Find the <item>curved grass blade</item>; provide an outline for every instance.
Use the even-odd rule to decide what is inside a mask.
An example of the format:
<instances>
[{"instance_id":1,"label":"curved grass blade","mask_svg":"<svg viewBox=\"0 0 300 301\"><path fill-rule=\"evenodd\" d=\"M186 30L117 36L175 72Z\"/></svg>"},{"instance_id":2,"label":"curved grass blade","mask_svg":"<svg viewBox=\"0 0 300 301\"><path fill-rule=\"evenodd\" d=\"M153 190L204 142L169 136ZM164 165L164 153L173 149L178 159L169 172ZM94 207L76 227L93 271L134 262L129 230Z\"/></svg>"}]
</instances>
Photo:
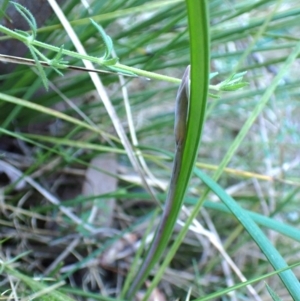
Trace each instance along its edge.
<instances>
[{"instance_id":1,"label":"curved grass blade","mask_svg":"<svg viewBox=\"0 0 300 301\"><path fill-rule=\"evenodd\" d=\"M16 9L22 16L27 22L32 32L32 38L35 39L37 34L37 25L36 21L34 17L31 13L30 11L20 4L16 2L11 1L10 3L13 4Z\"/></svg>"},{"instance_id":2,"label":"curved grass blade","mask_svg":"<svg viewBox=\"0 0 300 301\"><path fill-rule=\"evenodd\" d=\"M229 293L233 291L235 291L248 285L250 285L268 278L290 269L297 267L300 263L299 262L294 264L280 270L274 271L258 277L242 282L230 287L223 289L220 291L215 292L204 297L202 297L192 300L195 301L202 301L217 300L214 298L217 298Z\"/></svg>"},{"instance_id":3,"label":"curved grass blade","mask_svg":"<svg viewBox=\"0 0 300 301\"><path fill-rule=\"evenodd\" d=\"M233 198L226 193L221 186L219 186L216 182L206 175L201 171L195 167L194 172L207 186L212 191L225 203L228 208L234 215L244 227L249 234L259 247L275 270L279 270L288 267L285 261L277 250L268 239L262 231L252 219L249 214L238 205ZM299 282L294 274L290 269L279 274L279 276L289 292L296 301L300 295L300 287Z\"/></svg>"},{"instance_id":4,"label":"curved grass blade","mask_svg":"<svg viewBox=\"0 0 300 301\"><path fill-rule=\"evenodd\" d=\"M188 119L186 140L183 154L182 169L175 193L176 197L176 201L169 216L167 224L163 234L165 239L163 244L158 248L155 257L155 261L152 266L157 262L164 251L171 235L182 205L184 196L190 179L198 152L199 143L205 119L205 113L208 91L209 82L210 56L210 46L208 6L207 1L199 0L186 0L188 14L190 41L191 65L191 86L189 114ZM143 299L144 300L148 299L152 291L162 277L164 271L171 260L180 244L172 246L172 252L170 252L161 266Z\"/></svg>"}]
</instances>

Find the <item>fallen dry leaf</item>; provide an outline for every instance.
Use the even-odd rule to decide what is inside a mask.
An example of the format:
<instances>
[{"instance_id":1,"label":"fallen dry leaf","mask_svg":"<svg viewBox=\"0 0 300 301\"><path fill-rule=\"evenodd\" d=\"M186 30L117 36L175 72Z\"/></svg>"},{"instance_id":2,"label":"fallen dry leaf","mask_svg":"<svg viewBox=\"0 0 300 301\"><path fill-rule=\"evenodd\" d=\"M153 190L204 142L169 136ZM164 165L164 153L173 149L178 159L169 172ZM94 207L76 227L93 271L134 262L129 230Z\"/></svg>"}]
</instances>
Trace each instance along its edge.
<instances>
[{"instance_id":1,"label":"fallen dry leaf","mask_svg":"<svg viewBox=\"0 0 300 301\"><path fill-rule=\"evenodd\" d=\"M99 170L107 171L108 173L115 174L117 173L117 168L118 164L115 155L111 154L104 154L96 157L90 162L90 166L86 172L86 177L83 186L82 192L83 196L95 196L104 194L115 191L117 188L117 178L100 171ZM82 209L86 212L90 211L90 214L88 220L89 223L95 223L101 227L109 227L112 225L113 217L113 213L115 205L115 198L102 199L104 198L99 199L95 198L93 202L92 207L87 208L86 206ZM100 170L94 169L96 168Z\"/></svg>"}]
</instances>

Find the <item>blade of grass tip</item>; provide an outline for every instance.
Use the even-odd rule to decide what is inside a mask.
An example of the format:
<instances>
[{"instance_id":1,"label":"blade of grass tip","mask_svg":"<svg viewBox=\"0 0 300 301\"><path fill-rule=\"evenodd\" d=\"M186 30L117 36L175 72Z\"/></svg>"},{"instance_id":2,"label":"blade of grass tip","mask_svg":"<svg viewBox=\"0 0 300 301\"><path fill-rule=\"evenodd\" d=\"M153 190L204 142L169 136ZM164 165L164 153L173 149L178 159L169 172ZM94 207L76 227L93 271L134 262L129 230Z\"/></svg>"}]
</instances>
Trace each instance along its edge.
<instances>
[{"instance_id":1,"label":"blade of grass tip","mask_svg":"<svg viewBox=\"0 0 300 301\"><path fill-rule=\"evenodd\" d=\"M266 286L268 291L270 295L274 301L282 301L272 288L266 283Z\"/></svg>"},{"instance_id":2,"label":"blade of grass tip","mask_svg":"<svg viewBox=\"0 0 300 301\"><path fill-rule=\"evenodd\" d=\"M209 24L208 6L207 1L199 0L186 0L188 15L190 42L191 64L191 84L190 103L187 128L187 133L183 156L182 166L185 166L181 171L176 190L176 201L169 218L165 231L166 240L160 251L164 251L178 216L189 181L198 152L198 148L205 118L205 111L206 107L209 83L210 57L210 47ZM174 243L170 251L157 273L146 293L143 300L147 300L161 278L165 269L173 257L181 242L176 244Z\"/></svg>"},{"instance_id":3,"label":"blade of grass tip","mask_svg":"<svg viewBox=\"0 0 300 301\"><path fill-rule=\"evenodd\" d=\"M117 133L127 153L129 159L135 170L141 178L144 186L158 204L160 204L151 186L147 182L143 171L135 155L132 147L127 137L123 127L112 104L98 75L90 72L89 74L102 101L111 119ZM67 19L63 13L55 0L48 0L50 5L63 25L69 36L74 44L75 47L80 54L87 55L85 50L83 46L75 32ZM83 60L85 67L91 69L95 69L93 65L90 61Z\"/></svg>"}]
</instances>

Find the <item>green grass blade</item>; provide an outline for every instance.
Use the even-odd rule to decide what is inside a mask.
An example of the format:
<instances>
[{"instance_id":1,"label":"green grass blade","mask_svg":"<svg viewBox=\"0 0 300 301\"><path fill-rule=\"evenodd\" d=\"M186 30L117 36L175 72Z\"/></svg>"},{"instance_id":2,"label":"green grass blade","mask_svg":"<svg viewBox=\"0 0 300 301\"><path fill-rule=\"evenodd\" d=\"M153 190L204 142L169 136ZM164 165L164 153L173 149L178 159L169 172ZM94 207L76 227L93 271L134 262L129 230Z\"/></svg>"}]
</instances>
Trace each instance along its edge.
<instances>
[{"instance_id":1,"label":"green grass blade","mask_svg":"<svg viewBox=\"0 0 300 301\"><path fill-rule=\"evenodd\" d=\"M155 261L151 267L151 269L158 260L165 249L171 235L178 216L194 165L195 160L197 156L200 139L205 118L205 112L209 81L209 64L210 60L209 55L210 51L209 34L209 19L206 1L202 1L186 0L188 11L190 41L191 65L191 83L190 104L187 129L187 136L183 156L182 169L176 190L176 201L174 205L163 234L163 242L159 247L155 256ZM144 298L146 300L162 276L164 270L172 258L170 253L156 275Z\"/></svg>"},{"instance_id":2,"label":"green grass blade","mask_svg":"<svg viewBox=\"0 0 300 301\"><path fill-rule=\"evenodd\" d=\"M194 172L207 186L212 191L222 200L243 226L262 251L272 266L277 270L284 268L288 266L285 261L277 250L272 244L261 230L248 214L235 202L233 198L226 193L218 184L200 170L195 168ZM286 271L281 273L280 272L279 276L292 297L297 301L300 294L300 287L299 282L293 272L289 270Z\"/></svg>"},{"instance_id":3,"label":"green grass blade","mask_svg":"<svg viewBox=\"0 0 300 301\"><path fill-rule=\"evenodd\" d=\"M274 301L282 301L273 289L267 284L266 285L267 289L270 295Z\"/></svg>"},{"instance_id":4,"label":"green grass blade","mask_svg":"<svg viewBox=\"0 0 300 301\"><path fill-rule=\"evenodd\" d=\"M65 283L61 282L57 283L58 285L59 286L56 285L52 286L48 284L46 284L41 280L42 281L37 281L19 272L13 267L4 263L4 270L6 274L10 275L23 282L35 292L33 296L39 300L48 301L48 300L59 301L74 301L74 299L63 293L61 293L56 289L60 286L61 286Z\"/></svg>"},{"instance_id":5,"label":"green grass blade","mask_svg":"<svg viewBox=\"0 0 300 301\"><path fill-rule=\"evenodd\" d=\"M261 281L268 278L278 274L278 273L288 270L286 269L291 269L296 267L299 266L299 263L297 263L283 269L276 271L271 272L261 276L257 277L253 279L248 280L244 282L239 283L235 285L222 290L208 295L204 297L202 297L198 299L194 299L193 301L202 301L215 300L215 298L220 297L233 291L237 290L246 286L252 284L256 282Z\"/></svg>"},{"instance_id":6,"label":"green grass blade","mask_svg":"<svg viewBox=\"0 0 300 301\"><path fill-rule=\"evenodd\" d=\"M300 230L295 227L285 224L274 219L254 212L249 211L244 209L251 218L254 221L258 224L265 227L269 229L271 229L287 237L289 237L296 241L300 242ZM220 203L211 202L209 201L205 201L204 206L205 208L209 208L217 211L230 213L230 211L227 207Z\"/></svg>"},{"instance_id":7,"label":"green grass blade","mask_svg":"<svg viewBox=\"0 0 300 301\"><path fill-rule=\"evenodd\" d=\"M33 103L23 99L18 98L2 93L0 93L0 100L2 100L20 106L24 107L43 113L59 118L66 121L83 127L104 136L108 137L113 140L118 140L113 136L105 133L99 129L92 126L82 121L50 108L47 108L38 104Z\"/></svg>"}]
</instances>

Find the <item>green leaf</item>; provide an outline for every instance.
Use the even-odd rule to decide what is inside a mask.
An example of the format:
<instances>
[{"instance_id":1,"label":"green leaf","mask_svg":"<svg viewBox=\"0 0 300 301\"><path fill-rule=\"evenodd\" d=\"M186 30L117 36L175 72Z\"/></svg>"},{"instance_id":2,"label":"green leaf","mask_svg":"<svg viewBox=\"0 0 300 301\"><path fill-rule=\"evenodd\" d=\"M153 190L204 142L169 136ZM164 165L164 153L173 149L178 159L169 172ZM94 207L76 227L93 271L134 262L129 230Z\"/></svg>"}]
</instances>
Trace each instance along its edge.
<instances>
[{"instance_id":1,"label":"green leaf","mask_svg":"<svg viewBox=\"0 0 300 301\"><path fill-rule=\"evenodd\" d=\"M234 74L224 81L219 84L219 90L222 91L234 91L244 87L249 84L246 82L242 82L243 76L248 72L242 72L240 73Z\"/></svg>"},{"instance_id":2,"label":"green leaf","mask_svg":"<svg viewBox=\"0 0 300 301\"><path fill-rule=\"evenodd\" d=\"M34 17L31 13L30 11L20 4L16 2L11 1L11 2L19 13L20 13L27 22L32 32L32 36L34 40L35 39L37 34L37 26L36 21Z\"/></svg>"},{"instance_id":3,"label":"green leaf","mask_svg":"<svg viewBox=\"0 0 300 301\"><path fill-rule=\"evenodd\" d=\"M116 65L114 64L118 63L119 59L117 58L110 58L112 59L105 60L104 64L105 66Z\"/></svg>"},{"instance_id":4,"label":"green leaf","mask_svg":"<svg viewBox=\"0 0 300 301\"><path fill-rule=\"evenodd\" d=\"M68 61L62 59L64 47L64 46L63 44L60 48L59 52L57 53L53 59L48 62L53 66L56 67L64 68L63 67L67 68L67 66L63 66L69 63L68 62Z\"/></svg>"},{"instance_id":5,"label":"green leaf","mask_svg":"<svg viewBox=\"0 0 300 301\"><path fill-rule=\"evenodd\" d=\"M47 76L42 65L41 64L35 52L35 51L34 47L30 46L28 47L32 56L35 61L36 65L36 67L41 78L43 84L46 90L48 90L48 81Z\"/></svg>"},{"instance_id":6,"label":"green leaf","mask_svg":"<svg viewBox=\"0 0 300 301\"><path fill-rule=\"evenodd\" d=\"M246 82L241 82L233 84L228 84L224 86L222 86L220 87L220 91L234 91L244 87L248 85L248 83Z\"/></svg>"},{"instance_id":7,"label":"green leaf","mask_svg":"<svg viewBox=\"0 0 300 301\"><path fill-rule=\"evenodd\" d=\"M90 19L91 22L95 27L98 31L101 37L102 38L105 45L105 53L103 58L101 58L105 60L108 59L110 57L113 49L113 44L112 40L106 33L103 28L92 19Z\"/></svg>"},{"instance_id":8,"label":"green leaf","mask_svg":"<svg viewBox=\"0 0 300 301\"><path fill-rule=\"evenodd\" d=\"M231 79L232 80L240 78L243 78L247 73L247 71L245 71L243 72L237 73L232 76Z\"/></svg>"},{"instance_id":9,"label":"green leaf","mask_svg":"<svg viewBox=\"0 0 300 301\"><path fill-rule=\"evenodd\" d=\"M15 28L15 32L16 32L26 37L26 38L30 37L30 34L27 32L22 30L16 29Z\"/></svg>"}]
</instances>

